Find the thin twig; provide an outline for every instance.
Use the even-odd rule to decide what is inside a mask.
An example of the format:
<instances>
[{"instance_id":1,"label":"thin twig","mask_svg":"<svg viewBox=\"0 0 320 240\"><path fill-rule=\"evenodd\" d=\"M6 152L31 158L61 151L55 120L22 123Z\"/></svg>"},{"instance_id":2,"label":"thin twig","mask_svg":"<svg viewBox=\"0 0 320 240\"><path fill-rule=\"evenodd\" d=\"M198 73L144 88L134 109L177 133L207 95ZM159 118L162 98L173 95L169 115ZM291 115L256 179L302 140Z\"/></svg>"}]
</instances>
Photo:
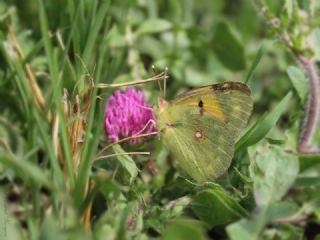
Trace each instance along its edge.
<instances>
[{"instance_id":1,"label":"thin twig","mask_svg":"<svg viewBox=\"0 0 320 240\"><path fill-rule=\"evenodd\" d=\"M164 72L160 74L151 78L146 79L142 80L133 81L129 82L121 83L109 84L101 83L96 86L99 88L116 88L126 86L130 86L134 85L143 84L150 82L156 81L158 80L162 80L167 79L164 76Z\"/></svg>"},{"instance_id":2,"label":"thin twig","mask_svg":"<svg viewBox=\"0 0 320 240\"><path fill-rule=\"evenodd\" d=\"M115 145L128 141L132 139L141 138L139 137L144 137L152 135L157 135L160 133L156 132L149 132L151 133L140 134L131 136L121 139L118 141L110 144L105 147L99 151L99 155L100 154L104 151Z\"/></svg>"},{"instance_id":3,"label":"thin twig","mask_svg":"<svg viewBox=\"0 0 320 240\"><path fill-rule=\"evenodd\" d=\"M98 156L93 160L97 161L95 160L110 158L118 156L129 155L150 155L150 152L125 152L121 153L118 153L106 155Z\"/></svg>"},{"instance_id":4,"label":"thin twig","mask_svg":"<svg viewBox=\"0 0 320 240\"><path fill-rule=\"evenodd\" d=\"M298 224L303 221L305 221L308 217L307 215L303 214L296 214L298 215L294 215L289 217L281 218L274 220L275 223L288 224Z\"/></svg>"}]
</instances>

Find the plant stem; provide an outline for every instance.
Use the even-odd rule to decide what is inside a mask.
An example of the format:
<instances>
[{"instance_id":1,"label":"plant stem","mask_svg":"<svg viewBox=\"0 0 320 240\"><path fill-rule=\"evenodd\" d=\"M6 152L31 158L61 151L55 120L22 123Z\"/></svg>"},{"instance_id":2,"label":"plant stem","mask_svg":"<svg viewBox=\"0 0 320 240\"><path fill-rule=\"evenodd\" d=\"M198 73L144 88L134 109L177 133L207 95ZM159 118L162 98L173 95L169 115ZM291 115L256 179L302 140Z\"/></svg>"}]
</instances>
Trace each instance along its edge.
<instances>
[{"instance_id":1,"label":"plant stem","mask_svg":"<svg viewBox=\"0 0 320 240\"><path fill-rule=\"evenodd\" d=\"M303 125L301 129L299 142L297 148L300 153L307 154L320 154L320 148L311 146L314 136L316 132L319 120L320 102L320 92L319 79L317 71L317 67L315 61L312 59L304 56L302 51L300 51L293 46L290 35L287 32L287 31L280 28L280 22L278 18L274 16L265 3L264 0L254 0L255 5L260 13L263 15L269 24L275 31L278 37L293 54L297 60L303 67L308 78L310 90L307 103L306 104L304 120Z\"/></svg>"},{"instance_id":2,"label":"plant stem","mask_svg":"<svg viewBox=\"0 0 320 240\"><path fill-rule=\"evenodd\" d=\"M300 153L313 154L320 153L320 147L311 147L312 141L316 131L319 120L320 100L319 98L320 94L319 83L319 79L315 62L311 59L309 59L299 54L295 54L296 58L303 67L306 73L309 80L309 86L310 90L308 100L306 104L304 121L301 132L298 146L298 150Z\"/></svg>"}]
</instances>

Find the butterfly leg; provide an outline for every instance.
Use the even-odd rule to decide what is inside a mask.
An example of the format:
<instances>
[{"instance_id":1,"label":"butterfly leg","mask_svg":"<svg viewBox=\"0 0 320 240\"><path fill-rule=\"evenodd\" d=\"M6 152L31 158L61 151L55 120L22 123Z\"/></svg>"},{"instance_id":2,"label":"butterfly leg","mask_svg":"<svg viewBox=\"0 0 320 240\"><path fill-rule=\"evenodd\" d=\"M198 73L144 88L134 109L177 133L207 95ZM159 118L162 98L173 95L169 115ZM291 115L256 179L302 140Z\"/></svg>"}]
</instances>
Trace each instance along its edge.
<instances>
[{"instance_id":1,"label":"butterfly leg","mask_svg":"<svg viewBox=\"0 0 320 240\"><path fill-rule=\"evenodd\" d=\"M136 139L138 138L145 137L153 135L158 135L158 131L147 133L143 134L143 133L151 123L152 124L155 126L156 126L156 122L154 120L150 119L141 130L137 133L131 136L123 138L106 146L99 151L98 155L115 145L121 143L128 141L132 139Z\"/></svg>"}]
</instances>

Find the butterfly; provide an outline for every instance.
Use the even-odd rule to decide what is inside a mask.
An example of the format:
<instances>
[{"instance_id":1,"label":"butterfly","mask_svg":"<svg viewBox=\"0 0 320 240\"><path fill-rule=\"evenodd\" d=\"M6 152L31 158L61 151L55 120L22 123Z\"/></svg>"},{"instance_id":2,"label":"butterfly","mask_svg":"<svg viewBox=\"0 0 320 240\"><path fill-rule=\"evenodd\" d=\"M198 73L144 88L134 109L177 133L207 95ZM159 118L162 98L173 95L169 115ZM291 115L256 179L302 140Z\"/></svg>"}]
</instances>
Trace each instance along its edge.
<instances>
[{"instance_id":1,"label":"butterfly","mask_svg":"<svg viewBox=\"0 0 320 240\"><path fill-rule=\"evenodd\" d=\"M234 153L235 143L241 132L246 126L253 109L253 100L251 96L251 92L247 85L239 82L225 82L195 89L179 95L173 101L167 101L161 97L158 101L157 120L157 127L160 131L165 146L169 149L180 165L192 178L199 182L217 179L227 171L231 163Z\"/></svg>"}]
</instances>

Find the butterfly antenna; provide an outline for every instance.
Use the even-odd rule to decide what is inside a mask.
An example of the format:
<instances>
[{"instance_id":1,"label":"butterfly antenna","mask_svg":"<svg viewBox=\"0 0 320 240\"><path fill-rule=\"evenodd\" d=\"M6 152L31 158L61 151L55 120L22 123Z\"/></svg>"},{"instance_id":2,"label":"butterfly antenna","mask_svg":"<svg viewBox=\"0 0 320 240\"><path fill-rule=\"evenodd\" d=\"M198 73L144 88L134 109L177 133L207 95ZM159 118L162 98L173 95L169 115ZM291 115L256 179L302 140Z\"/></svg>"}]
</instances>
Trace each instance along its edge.
<instances>
[{"instance_id":1,"label":"butterfly antenna","mask_svg":"<svg viewBox=\"0 0 320 240\"><path fill-rule=\"evenodd\" d=\"M164 87L163 96L165 100L166 98L166 87L167 79L168 67L165 67L164 74L164 85L163 89Z\"/></svg>"},{"instance_id":2,"label":"butterfly antenna","mask_svg":"<svg viewBox=\"0 0 320 240\"><path fill-rule=\"evenodd\" d=\"M160 82L159 78L158 80L157 80L160 91L160 95L162 95L163 92ZM153 65L152 64L152 69L155 75L157 75L157 71L155 66Z\"/></svg>"}]
</instances>

